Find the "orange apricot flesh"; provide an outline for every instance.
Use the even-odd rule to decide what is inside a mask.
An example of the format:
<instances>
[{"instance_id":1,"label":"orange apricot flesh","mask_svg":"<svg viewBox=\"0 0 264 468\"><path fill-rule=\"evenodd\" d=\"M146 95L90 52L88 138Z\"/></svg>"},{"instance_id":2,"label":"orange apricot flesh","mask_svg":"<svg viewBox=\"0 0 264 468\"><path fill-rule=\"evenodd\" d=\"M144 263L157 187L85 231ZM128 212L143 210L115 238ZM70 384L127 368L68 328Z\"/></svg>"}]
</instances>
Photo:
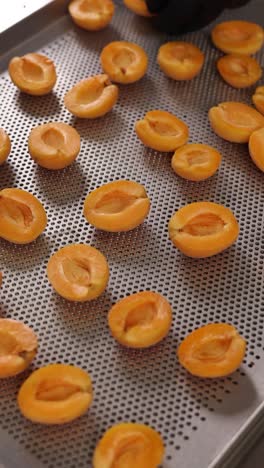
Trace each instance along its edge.
<instances>
[{"instance_id":1,"label":"orange apricot flesh","mask_svg":"<svg viewBox=\"0 0 264 468\"><path fill-rule=\"evenodd\" d=\"M11 142L9 137L5 131L4 129L0 128L0 165L1 165L5 162L9 155L11 150Z\"/></svg>"},{"instance_id":2,"label":"orange apricot flesh","mask_svg":"<svg viewBox=\"0 0 264 468\"><path fill-rule=\"evenodd\" d=\"M251 134L249 141L249 149L250 155L253 161L258 168L263 172L264 172L264 128L260 128L262 129L257 130Z\"/></svg>"},{"instance_id":3,"label":"orange apricot flesh","mask_svg":"<svg viewBox=\"0 0 264 468\"><path fill-rule=\"evenodd\" d=\"M236 53L248 55L254 54L263 46L264 37L263 28L257 24L245 21L227 21L219 24L213 29L211 35L213 43L217 48L226 53Z\"/></svg>"},{"instance_id":4,"label":"orange apricot flesh","mask_svg":"<svg viewBox=\"0 0 264 468\"><path fill-rule=\"evenodd\" d=\"M38 199L29 192L15 188L8 188L0 191L0 236L10 242L20 244L26 244L33 241L42 233L46 226L47 222L46 212Z\"/></svg>"},{"instance_id":5,"label":"orange apricot flesh","mask_svg":"<svg viewBox=\"0 0 264 468\"><path fill-rule=\"evenodd\" d=\"M108 315L108 324L114 338L123 345L133 348L145 348L153 345L159 342L168 334L172 320L172 313L171 306L165 298L156 292L143 291L129 296L121 300L112 307Z\"/></svg>"},{"instance_id":6,"label":"orange apricot flesh","mask_svg":"<svg viewBox=\"0 0 264 468\"><path fill-rule=\"evenodd\" d=\"M176 174L188 180L195 181L202 181L214 175L218 169L220 165L222 157L218 151L210 146L203 144L188 144L176 150L173 156L171 163L172 167Z\"/></svg>"},{"instance_id":7,"label":"orange apricot flesh","mask_svg":"<svg viewBox=\"0 0 264 468\"><path fill-rule=\"evenodd\" d=\"M209 119L212 127L215 133L222 138L228 141L238 143L248 143L251 134L256 130L264 126L264 117L257 111L248 105L238 102L224 102L215 107L212 107L209 112Z\"/></svg>"},{"instance_id":8,"label":"orange apricot flesh","mask_svg":"<svg viewBox=\"0 0 264 468\"><path fill-rule=\"evenodd\" d=\"M24 371L30 364L33 360L37 352L38 341L34 331L24 323L15 320L7 319L0 319L0 379L14 376Z\"/></svg>"},{"instance_id":9,"label":"orange apricot flesh","mask_svg":"<svg viewBox=\"0 0 264 468\"><path fill-rule=\"evenodd\" d=\"M162 71L169 77L175 80L190 80L199 74L204 63L204 54L198 47L190 43L177 41L173 42L169 42L163 45L159 48L157 60Z\"/></svg>"},{"instance_id":10,"label":"orange apricot flesh","mask_svg":"<svg viewBox=\"0 0 264 468\"><path fill-rule=\"evenodd\" d=\"M253 96L252 97L253 102L258 111L262 114L264 114L264 86L261 86L257 88Z\"/></svg>"},{"instance_id":11,"label":"orange apricot flesh","mask_svg":"<svg viewBox=\"0 0 264 468\"><path fill-rule=\"evenodd\" d=\"M82 28L86 30L93 31L97 31L103 29L110 23L114 13L114 4L112 0L73 0L69 5L68 9L71 17L75 24Z\"/></svg>"},{"instance_id":12,"label":"orange apricot flesh","mask_svg":"<svg viewBox=\"0 0 264 468\"><path fill-rule=\"evenodd\" d=\"M217 68L222 78L230 85L235 88L245 88L251 86L257 82L260 78L262 74L262 69L258 62L253 58L249 56L240 54L230 54L220 58L217 63Z\"/></svg>"},{"instance_id":13,"label":"orange apricot flesh","mask_svg":"<svg viewBox=\"0 0 264 468\"><path fill-rule=\"evenodd\" d=\"M71 421L83 415L91 405L93 395L91 378L87 372L77 367L63 364L52 364L41 368L31 374L21 387L18 394L18 405L21 412L25 417L33 422L45 424L63 424Z\"/></svg>"},{"instance_id":14,"label":"orange apricot flesh","mask_svg":"<svg viewBox=\"0 0 264 468\"><path fill-rule=\"evenodd\" d=\"M237 239L239 232L239 226L237 221L231 210L221 205L210 202L194 202L180 209L174 214L169 223L169 235L172 242L181 252L190 257L197 258L203 258L215 255L223 251L232 245Z\"/></svg>"},{"instance_id":15,"label":"orange apricot flesh","mask_svg":"<svg viewBox=\"0 0 264 468\"><path fill-rule=\"evenodd\" d=\"M91 192L85 199L84 208L84 215L87 221L98 229L111 232L126 231L132 230L142 223L147 216L150 208L150 201L144 187L137 182L125 180L118 180L120 181L111 182L100 187Z\"/></svg>"},{"instance_id":16,"label":"orange apricot flesh","mask_svg":"<svg viewBox=\"0 0 264 468\"><path fill-rule=\"evenodd\" d=\"M124 0L124 3L128 9L132 11L134 13L140 16L147 17L148 17L152 16L147 7L146 1L144 0Z\"/></svg>"},{"instance_id":17,"label":"orange apricot flesh","mask_svg":"<svg viewBox=\"0 0 264 468\"><path fill-rule=\"evenodd\" d=\"M205 378L214 378L227 376L235 371L242 364L246 349L246 341L240 336L235 328L231 325L223 323L206 325L194 331L187 336L180 345L177 352L180 363L186 369L193 375Z\"/></svg>"},{"instance_id":18,"label":"orange apricot flesh","mask_svg":"<svg viewBox=\"0 0 264 468\"><path fill-rule=\"evenodd\" d=\"M109 78L115 82L125 84L133 83L141 79L146 74L148 63L148 57L144 50L138 45L132 42L120 41L110 42L107 46L106 45L103 49L100 56L101 64L104 71L109 77Z\"/></svg>"},{"instance_id":19,"label":"orange apricot flesh","mask_svg":"<svg viewBox=\"0 0 264 468\"><path fill-rule=\"evenodd\" d=\"M187 142L189 135L189 131L188 127L185 123L169 112L158 110L154 110L146 113L143 119L136 122L135 127L136 134L143 144L157 151L166 152L174 151L181 146L182 146Z\"/></svg>"},{"instance_id":20,"label":"orange apricot flesh","mask_svg":"<svg viewBox=\"0 0 264 468\"><path fill-rule=\"evenodd\" d=\"M161 436L153 429L147 425L135 423L120 423L107 430L97 445L93 457L93 468L158 468L162 462L164 455L164 445Z\"/></svg>"},{"instance_id":21,"label":"orange apricot flesh","mask_svg":"<svg viewBox=\"0 0 264 468\"><path fill-rule=\"evenodd\" d=\"M54 86L57 78L54 63L47 57L43 55L34 53L31 53L21 57L15 57L10 61L8 69L11 79L16 86L23 92L32 95L44 95L50 93Z\"/></svg>"}]
</instances>

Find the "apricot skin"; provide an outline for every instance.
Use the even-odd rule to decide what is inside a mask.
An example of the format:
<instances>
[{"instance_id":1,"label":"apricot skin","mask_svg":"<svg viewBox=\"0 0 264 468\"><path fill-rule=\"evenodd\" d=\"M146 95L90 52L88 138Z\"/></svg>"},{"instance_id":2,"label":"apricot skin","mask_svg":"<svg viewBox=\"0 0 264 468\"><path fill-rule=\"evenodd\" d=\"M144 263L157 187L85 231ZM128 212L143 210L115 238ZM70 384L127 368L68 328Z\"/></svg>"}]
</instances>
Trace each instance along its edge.
<instances>
[{"instance_id":1,"label":"apricot skin","mask_svg":"<svg viewBox=\"0 0 264 468\"><path fill-rule=\"evenodd\" d=\"M264 35L262 27L254 23L243 21L227 21L219 24L213 29L211 35L212 41L217 48L226 53L236 53L248 55L254 54L263 46Z\"/></svg>"},{"instance_id":2,"label":"apricot skin","mask_svg":"<svg viewBox=\"0 0 264 468\"><path fill-rule=\"evenodd\" d=\"M264 86L261 86L257 88L253 96L252 97L253 102L258 111L262 114L264 114Z\"/></svg>"},{"instance_id":3,"label":"apricot skin","mask_svg":"<svg viewBox=\"0 0 264 468\"><path fill-rule=\"evenodd\" d=\"M220 58L217 63L217 68L221 76L227 83L233 87L238 89L245 88L251 86L257 82L260 78L262 74L262 70L258 62L253 58L249 56L238 54L230 54Z\"/></svg>"},{"instance_id":4,"label":"apricot skin","mask_svg":"<svg viewBox=\"0 0 264 468\"><path fill-rule=\"evenodd\" d=\"M161 46L158 52L157 61L162 71L169 77L178 81L182 81L191 80L200 73L204 63L204 54L198 47L190 43L176 41L174 42L169 42Z\"/></svg>"},{"instance_id":5,"label":"apricot skin","mask_svg":"<svg viewBox=\"0 0 264 468\"><path fill-rule=\"evenodd\" d=\"M0 165L1 165L5 162L9 155L11 150L11 142L9 137L5 131L4 129L0 128Z\"/></svg>"},{"instance_id":6,"label":"apricot skin","mask_svg":"<svg viewBox=\"0 0 264 468\"><path fill-rule=\"evenodd\" d=\"M264 172L264 128L260 128L262 129L257 130L251 134L249 141L249 151L251 158L257 167L263 172Z\"/></svg>"},{"instance_id":7,"label":"apricot skin","mask_svg":"<svg viewBox=\"0 0 264 468\"><path fill-rule=\"evenodd\" d=\"M96 31L104 29L111 21L114 14L114 3L110 0L73 0L69 5L68 9L72 19L78 26L86 30L92 31ZM85 12L85 6L87 6L87 10Z\"/></svg>"},{"instance_id":8,"label":"apricot skin","mask_svg":"<svg viewBox=\"0 0 264 468\"><path fill-rule=\"evenodd\" d=\"M176 174L187 180L196 181L201 181L213 176L218 169L222 159L220 153L215 149L207 145L201 144L188 144L176 150L173 156L171 163L172 167Z\"/></svg>"},{"instance_id":9,"label":"apricot skin","mask_svg":"<svg viewBox=\"0 0 264 468\"><path fill-rule=\"evenodd\" d=\"M124 0L124 3L128 9L129 9L134 13L140 16L147 17L151 17L152 15L149 11L146 4L145 0Z\"/></svg>"}]
</instances>

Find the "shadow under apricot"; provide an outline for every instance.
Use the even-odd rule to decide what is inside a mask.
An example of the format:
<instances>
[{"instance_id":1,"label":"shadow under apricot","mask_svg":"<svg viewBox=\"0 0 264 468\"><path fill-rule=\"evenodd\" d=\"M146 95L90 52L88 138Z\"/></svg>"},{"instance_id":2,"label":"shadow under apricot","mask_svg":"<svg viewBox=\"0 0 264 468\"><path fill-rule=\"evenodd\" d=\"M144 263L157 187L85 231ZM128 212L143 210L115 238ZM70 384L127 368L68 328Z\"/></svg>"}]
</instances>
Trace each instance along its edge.
<instances>
[{"instance_id":1,"label":"shadow under apricot","mask_svg":"<svg viewBox=\"0 0 264 468\"><path fill-rule=\"evenodd\" d=\"M19 92L17 99L17 103L22 112L28 114L37 118L44 117L52 117L51 121L55 120L52 118L55 117L60 113L62 107L59 97L53 92L49 94L42 96L33 96L23 93Z\"/></svg>"},{"instance_id":2,"label":"shadow under apricot","mask_svg":"<svg viewBox=\"0 0 264 468\"><path fill-rule=\"evenodd\" d=\"M22 245L20 244L14 244L0 238L1 262L1 269L8 268L13 272L20 271L26 271L30 268L33 268L39 265L43 265L43 259L48 258L50 254L52 247L50 242L47 238L44 232L41 236L31 243Z\"/></svg>"}]
</instances>

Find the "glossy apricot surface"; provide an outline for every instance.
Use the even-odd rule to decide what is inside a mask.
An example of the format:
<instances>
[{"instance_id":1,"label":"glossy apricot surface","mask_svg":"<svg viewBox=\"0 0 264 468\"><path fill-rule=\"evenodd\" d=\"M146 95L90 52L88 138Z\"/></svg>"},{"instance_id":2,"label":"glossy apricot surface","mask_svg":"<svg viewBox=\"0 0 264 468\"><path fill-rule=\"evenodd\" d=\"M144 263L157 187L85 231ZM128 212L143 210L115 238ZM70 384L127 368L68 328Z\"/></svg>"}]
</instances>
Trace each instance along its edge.
<instances>
[{"instance_id":1,"label":"glossy apricot surface","mask_svg":"<svg viewBox=\"0 0 264 468\"><path fill-rule=\"evenodd\" d=\"M104 71L109 77L109 78L115 82L125 84L133 83L141 79L146 74L148 63L148 58L146 52L138 45L132 42L120 41L116 41L110 43L103 48L100 58L102 67Z\"/></svg>"},{"instance_id":2,"label":"glossy apricot surface","mask_svg":"<svg viewBox=\"0 0 264 468\"><path fill-rule=\"evenodd\" d=\"M248 55L256 53L263 45L264 37L263 28L257 24L246 21L237 20L233 21L228 21L218 24L212 31L211 37L214 44L217 48L226 53L236 53Z\"/></svg>"},{"instance_id":3,"label":"glossy apricot surface","mask_svg":"<svg viewBox=\"0 0 264 468\"><path fill-rule=\"evenodd\" d=\"M177 211L170 220L169 225L169 236L173 243L181 252L190 257L199 258L210 257L223 251L232 245L237 239L239 232L239 226L237 221L231 210L221 205L210 202L196 202L185 206Z\"/></svg>"},{"instance_id":4,"label":"glossy apricot surface","mask_svg":"<svg viewBox=\"0 0 264 468\"><path fill-rule=\"evenodd\" d=\"M77 367L64 364L50 364L35 371L30 376L23 384L20 389L18 395L18 405L21 412L25 417L33 422L48 424L61 424L69 422L79 417L85 413L91 404L93 395L91 378L87 372Z\"/></svg>"},{"instance_id":5,"label":"glossy apricot surface","mask_svg":"<svg viewBox=\"0 0 264 468\"><path fill-rule=\"evenodd\" d=\"M147 7L146 1L144 0L124 0L124 3L128 9L129 9L134 13L140 16L147 17L148 17L152 16Z\"/></svg>"},{"instance_id":6,"label":"glossy apricot surface","mask_svg":"<svg viewBox=\"0 0 264 468\"><path fill-rule=\"evenodd\" d=\"M4 163L8 157L10 153L11 149L11 143L10 139L8 135L5 131L4 129L0 128L0 165Z\"/></svg>"},{"instance_id":7,"label":"glossy apricot surface","mask_svg":"<svg viewBox=\"0 0 264 468\"><path fill-rule=\"evenodd\" d=\"M80 149L80 137L77 131L69 125L61 122L55 122L51 123L40 125L32 129L29 136L28 145L29 152L32 158L42 167L55 170L64 168L70 165L75 160L79 153Z\"/></svg>"},{"instance_id":8,"label":"glossy apricot surface","mask_svg":"<svg viewBox=\"0 0 264 468\"><path fill-rule=\"evenodd\" d=\"M264 126L264 117L257 111L253 108L240 102L231 102L220 103L217 107L212 107L209 112L209 119L212 127L215 133L222 138L230 142L243 143L248 142L252 132Z\"/></svg>"},{"instance_id":9,"label":"glossy apricot surface","mask_svg":"<svg viewBox=\"0 0 264 468\"><path fill-rule=\"evenodd\" d=\"M262 69L257 60L249 56L240 54L230 54L222 57L218 60L217 64L217 68L222 78L230 85L235 88L245 88L251 86L257 82L260 78L262 74Z\"/></svg>"},{"instance_id":10,"label":"glossy apricot surface","mask_svg":"<svg viewBox=\"0 0 264 468\"><path fill-rule=\"evenodd\" d=\"M139 139L147 146L157 151L166 152L175 151L178 147L182 146L187 142L189 135L189 130L186 124L178 118L169 112L158 110L154 110L146 113L143 119L136 122L135 126L135 130Z\"/></svg>"},{"instance_id":11,"label":"glossy apricot surface","mask_svg":"<svg viewBox=\"0 0 264 468\"><path fill-rule=\"evenodd\" d=\"M112 0L73 0L69 5L69 12L72 19L78 26L86 30L95 31L103 29L110 23L114 13L114 4Z\"/></svg>"},{"instance_id":12,"label":"glossy apricot surface","mask_svg":"<svg viewBox=\"0 0 264 468\"><path fill-rule=\"evenodd\" d=\"M3 378L14 376L24 371L30 364L36 355L38 343L37 338L33 330L25 324L16 320L0 318L0 379Z\"/></svg>"},{"instance_id":13,"label":"glossy apricot surface","mask_svg":"<svg viewBox=\"0 0 264 468\"><path fill-rule=\"evenodd\" d=\"M94 226L99 229L112 232L124 231L128 231L133 229L142 223L147 216L150 208L150 201L144 187L137 182L125 180L119 180L104 185L94 190L86 197L84 205L84 215L87 221Z\"/></svg>"},{"instance_id":14,"label":"glossy apricot surface","mask_svg":"<svg viewBox=\"0 0 264 468\"><path fill-rule=\"evenodd\" d=\"M57 80L55 65L49 58L43 55L35 53L30 53L20 57L15 57L10 61L8 69L11 79L16 86L23 92L32 95L44 95L49 93L53 88Z\"/></svg>"},{"instance_id":15,"label":"glossy apricot surface","mask_svg":"<svg viewBox=\"0 0 264 468\"><path fill-rule=\"evenodd\" d=\"M234 372L242 364L246 349L246 342L238 333L236 329L231 325L223 323L212 324L206 325L194 331L187 336L180 345L178 349L178 357L181 365L189 371L193 375L205 378L213 378L226 376Z\"/></svg>"},{"instance_id":16,"label":"glossy apricot surface","mask_svg":"<svg viewBox=\"0 0 264 468\"><path fill-rule=\"evenodd\" d=\"M262 129L257 130L251 134L249 141L249 149L250 155L253 161L259 169L263 172L264 172L264 128L260 128Z\"/></svg>"},{"instance_id":17,"label":"glossy apricot surface","mask_svg":"<svg viewBox=\"0 0 264 468\"><path fill-rule=\"evenodd\" d=\"M201 181L213 176L218 169L220 165L222 157L218 151L212 147L204 144L188 144L176 150L173 156L171 163L172 167L176 174L188 180L195 181Z\"/></svg>"},{"instance_id":18,"label":"glossy apricot surface","mask_svg":"<svg viewBox=\"0 0 264 468\"><path fill-rule=\"evenodd\" d=\"M257 88L253 96L252 97L253 102L258 111L262 114L264 114L264 86L261 86Z\"/></svg>"},{"instance_id":19,"label":"glossy apricot surface","mask_svg":"<svg viewBox=\"0 0 264 468\"><path fill-rule=\"evenodd\" d=\"M0 237L17 244L26 244L33 241L42 233L45 228L47 223L47 219L45 211L41 203L37 198L27 191L15 188L8 188L0 191Z\"/></svg>"},{"instance_id":20,"label":"glossy apricot surface","mask_svg":"<svg viewBox=\"0 0 264 468\"><path fill-rule=\"evenodd\" d=\"M190 43L178 41L170 42L163 45L159 48L157 60L162 71L169 77L175 80L190 80L197 76L201 70L204 63L204 54L198 47Z\"/></svg>"},{"instance_id":21,"label":"glossy apricot surface","mask_svg":"<svg viewBox=\"0 0 264 468\"><path fill-rule=\"evenodd\" d=\"M93 462L93 468L158 468L162 462L164 455L164 445L161 436L153 429L147 425L135 423L120 423L107 430L97 445L94 453Z\"/></svg>"}]
</instances>

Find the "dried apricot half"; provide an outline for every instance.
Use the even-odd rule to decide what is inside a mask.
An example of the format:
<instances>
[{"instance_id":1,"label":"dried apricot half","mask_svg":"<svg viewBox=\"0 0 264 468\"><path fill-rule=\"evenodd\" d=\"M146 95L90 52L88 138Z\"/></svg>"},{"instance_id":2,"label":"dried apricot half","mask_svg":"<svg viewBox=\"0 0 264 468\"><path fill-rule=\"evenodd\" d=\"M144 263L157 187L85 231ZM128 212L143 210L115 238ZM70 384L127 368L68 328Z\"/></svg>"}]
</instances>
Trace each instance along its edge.
<instances>
[{"instance_id":1,"label":"dried apricot half","mask_svg":"<svg viewBox=\"0 0 264 468\"><path fill-rule=\"evenodd\" d=\"M46 226L47 222L46 213L43 206L37 198L27 191L15 188L8 188L0 191L0 237L17 244L26 244L33 241L42 233Z\"/></svg>"},{"instance_id":2,"label":"dried apricot half","mask_svg":"<svg viewBox=\"0 0 264 468\"><path fill-rule=\"evenodd\" d=\"M163 441L159 433L147 425L135 423L120 423L107 430L97 445L93 457L93 468L153 468L157 468L162 462L164 455L164 446Z\"/></svg>"},{"instance_id":3,"label":"dried apricot half","mask_svg":"<svg viewBox=\"0 0 264 468\"><path fill-rule=\"evenodd\" d=\"M249 140L249 149L250 155L253 161L259 169L263 172L264 172L264 128L261 128L252 133Z\"/></svg>"},{"instance_id":4,"label":"dried apricot half","mask_svg":"<svg viewBox=\"0 0 264 468\"><path fill-rule=\"evenodd\" d=\"M10 319L0 319L0 379L3 378L14 376L24 371L30 364L33 360L37 352L38 341L34 331L24 323Z\"/></svg>"},{"instance_id":5,"label":"dried apricot half","mask_svg":"<svg viewBox=\"0 0 264 468\"><path fill-rule=\"evenodd\" d=\"M258 111L262 114L264 114L264 86L261 86L257 88L253 96L252 97L253 102Z\"/></svg>"},{"instance_id":6,"label":"dried apricot half","mask_svg":"<svg viewBox=\"0 0 264 468\"><path fill-rule=\"evenodd\" d=\"M176 174L177 174L185 179L193 181L201 181L213 176L218 169L222 158L219 152L212 147L204 144L188 144L176 150L173 156L171 163L172 167Z\"/></svg>"},{"instance_id":7,"label":"dried apricot half","mask_svg":"<svg viewBox=\"0 0 264 468\"><path fill-rule=\"evenodd\" d=\"M135 130L139 139L147 146L157 151L166 152L173 151L187 142L189 135L189 130L186 124L178 118L169 112L158 110L154 110L146 113L143 119L136 122L135 126Z\"/></svg>"},{"instance_id":8,"label":"dried apricot half","mask_svg":"<svg viewBox=\"0 0 264 468\"><path fill-rule=\"evenodd\" d=\"M10 153L11 149L11 143L10 139L8 135L5 131L4 129L0 128L0 165L4 163L8 157Z\"/></svg>"},{"instance_id":9,"label":"dried apricot half","mask_svg":"<svg viewBox=\"0 0 264 468\"><path fill-rule=\"evenodd\" d=\"M16 86L23 92L32 95L44 95L50 93L56 82L57 77L54 63L47 57L43 55L35 53L30 53L20 57L15 57L10 61L8 69L11 79Z\"/></svg>"},{"instance_id":10,"label":"dried apricot half","mask_svg":"<svg viewBox=\"0 0 264 468\"><path fill-rule=\"evenodd\" d=\"M134 13L140 16L147 17L148 17L152 16L147 7L146 1L144 0L124 0L124 3L128 9L132 11Z\"/></svg>"},{"instance_id":11,"label":"dried apricot half","mask_svg":"<svg viewBox=\"0 0 264 468\"><path fill-rule=\"evenodd\" d=\"M84 215L87 221L94 226L99 229L112 232L124 231L128 231L133 229L142 223L148 214L150 207L150 201L144 187L137 182L125 180L119 180L104 185L94 190L86 197L84 205Z\"/></svg>"},{"instance_id":12,"label":"dried apricot half","mask_svg":"<svg viewBox=\"0 0 264 468\"><path fill-rule=\"evenodd\" d=\"M180 345L177 352L180 363L186 369L193 375L205 378L213 378L226 376L234 372L242 364L246 349L246 341L240 336L235 328L231 325L223 323L212 324L206 325L194 331L187 336Z\"/></svg>"},{"instance_id":13,"label":"dried apricot half","mask_svg":"<svg viewBox=\"0 0 264 468\"><path fill-rule=\"evenodd\" d=\"M148 57L144 50L138 45L132 42L120 41L116 41L110 43L102 49L100 58L102 67L105 73L115 82L125 84L133 83L141 79L146 74L148 63Z\"/></svg>"},{"instance_id":14,"label":"dried apricot half","mask_svg":"<svg viewBox=\"0 0 264 468\"><path fill-rule=\"evenodd\" d=\"M262 27L254 23L246 21L237 20L235 21L228 21L218 24L212 31L211 37L214 44L217 48L226 53L236 53L248 55L256 53L263 45L264 35Z\"/></svg>"},{"instance_id":15,"label":"dried apricot half","mask_svg":"<svg viewBox=\"0 0 264 468\"><path fill-rule=\"evenodd\" d=\"M143 291L129 296L121 300L112 307L108 315L108 323L112 334L117 341L123 345L134 348L145 348L153 345L159 342L168 334L172 320L172 313L171 306L165 298L156 292Z\"/></svg>"},{"instance_id":16,"label":"dried apricot half","mask_svg":"<svg viewBox=\"0 0 264 468\"><path fill-rule=\"evenodd\" d=\"M251 107L240 102L224 102L215 107L212 107L209 112L209 119L212 127L215 133L222 138L230 142L245 143L249 141L251 133L259 128L264 127L264 117L257 111Z\"/></svg>"},{"instance_id":17,"label":"dried apricot half","mask_svg":"<svg viewBox=\"0 0 264 468\"><path fill-rule=\"evenodd\" d=\"M190 43L178 41L173 42L169 42L163 45L159 48L157 60L162 71L169 77L175 80L190 80L197 76L201 70L204 63L204 54L198 47Z\"/></svg>"},{"instance_id":18,"label":"dried apricot half","mask_svg":"<svg viewBox=\"0 0 264 468\"><path fill-rule=\"evenodd\" d=\"M112 0L73 0L69 5L68 9L73 21L80 27L86 30L95 31L100 30L106 27L110 22L113 16L114 12L114 4Z\"/></svg>"},{"instance_id":19,"label":"dried apricot half","mask_svg":"<svg viewBox=\"0 0 264 468\"><path fill-rule=\"evenodd\" d=\"M41 368L32 373L26 381L22 385L18 394L18 405L21 412L25 417L33 422L48 424L61 424L69 422L83 415L91 405L93 395L91 378L87 372L77 367L63 364L52 364Z\"/></svg>"},{"instance_id":20,"label":"dried apricot half","mask_svg":"<svg viewBox=\"0 0 264 468\"><path fill-rule=\"evenodd\" d=\"M239 232L239 225L231 210L221 205L210 202L194 202L180 209L174 214L169 223L169 236L173 243L181 252L190 257L197 258L209 257L219 253L231 246L237 239Z\"/></svg>"},{"instance_id":21,"label":"dried apricot half","mask_svg":"<svg viewBox=\"0 0 264 468\"><path fill-rule=\"evenodd\" d=\"M217 63L217 68L222 78L230 85L235 88L245 88L250 86L256 83L260 78L262 74L262 69L257 60L249 56L240 54L230 54L220 58Z\"/></svg>"}]
</instances>

